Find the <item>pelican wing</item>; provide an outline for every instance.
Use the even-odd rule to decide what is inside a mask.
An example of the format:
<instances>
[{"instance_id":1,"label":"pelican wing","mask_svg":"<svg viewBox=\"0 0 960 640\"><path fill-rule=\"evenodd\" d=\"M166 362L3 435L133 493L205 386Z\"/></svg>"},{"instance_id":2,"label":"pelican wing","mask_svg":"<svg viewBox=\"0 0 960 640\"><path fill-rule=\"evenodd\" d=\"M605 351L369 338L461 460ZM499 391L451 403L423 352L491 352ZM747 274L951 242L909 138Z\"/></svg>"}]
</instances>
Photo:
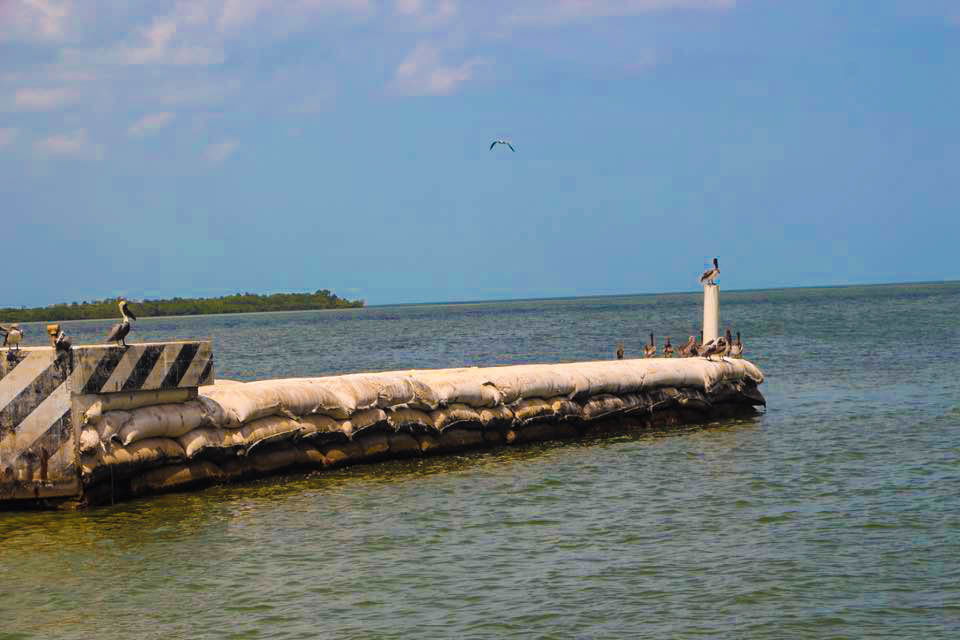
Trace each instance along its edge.
<instances>
[{"instance_id":1,"label":"pelican wing","mask_svg":"<svg viewBox=\"0 0 960 640\"><path fill-rule=\"evenodd\" d=\"M111 329L107 337L107 342L111 342L118 341L125 337L129 331L130 327L128 323L121 322L114 325Z\"/></svg>"},{"instance_id":2,"label":"pelican wing","mask_svg":"<svg viewBox=\"0 0 960 640\"><path fill-rule=\"evenodd\" d=\"M515 150L511 143L507 142L508 143L504 143L511 149L511 151L515 152Z\"/></svg>"},{"instance_id":3,"label":"pelican wing","mask_svg":"<svg viewBox=\"0 0 960 640\"><path fill-rule=\"evenodd\" d=\"M490 146L489 149L491 151L498 142L497 141L493 141Z\"/></svg>"},{"instance_id":4,"label":"pelican wing","mask_svg":"<svg viewBox=\"0 0 960 640\"><path fill-rule=\"evenodd\" d=\"M127 314L131 319L136 320L138 320L136 316L130 308L131 307L127 306L125 308Z\"/></svg>"}]
</instances>

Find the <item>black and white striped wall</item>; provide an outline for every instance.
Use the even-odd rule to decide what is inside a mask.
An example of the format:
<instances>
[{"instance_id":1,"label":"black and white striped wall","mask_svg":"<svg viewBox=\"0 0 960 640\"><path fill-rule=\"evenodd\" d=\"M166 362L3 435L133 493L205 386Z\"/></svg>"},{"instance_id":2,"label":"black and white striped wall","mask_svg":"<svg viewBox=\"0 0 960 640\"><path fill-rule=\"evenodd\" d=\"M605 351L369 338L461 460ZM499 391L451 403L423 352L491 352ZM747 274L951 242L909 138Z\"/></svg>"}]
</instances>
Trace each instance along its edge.
<instances>
[{"instance_id":1,"label":"black and white striped wall","mask_svg":"<svg viewBox=\"0 0 960 640\"><path fill-rule=\"evenodd\" d=\"M212 344L208 341L135 344L125 347L101 345L78 346L67 352L58 352L49 346L17 349L0 349L0 500L25 499L78 495L80 491L78 468L78 437L80 426L74 417L101 394L135 394L177 389L187 389L214 383Z\"/></svg>"}]
</instances>

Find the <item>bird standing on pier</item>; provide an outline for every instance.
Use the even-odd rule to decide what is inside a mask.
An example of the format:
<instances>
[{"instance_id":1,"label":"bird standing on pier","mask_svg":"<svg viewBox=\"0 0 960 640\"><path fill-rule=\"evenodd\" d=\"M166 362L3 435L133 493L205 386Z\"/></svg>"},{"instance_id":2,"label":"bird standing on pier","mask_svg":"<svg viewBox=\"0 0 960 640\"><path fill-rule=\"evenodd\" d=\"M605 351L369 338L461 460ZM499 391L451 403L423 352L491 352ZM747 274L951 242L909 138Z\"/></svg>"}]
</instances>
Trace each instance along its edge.
<instances>
[{"instance_id":1,"label":"bird standing on pier","mask_svg":"<svg viewBox=\"0 0 960 640\"><path fill-rule=\"evenodd\" d=\"M701 285L713 285L715 280L720 274L718 260L715 256L713 260L713 267L704 271L700 277L699 281Z\"/></svg>"},{"instance_id":2,"label":"bird standing on pier","mask_svg":"<svg viewBox=\"0 0 960 640\"><path fill-rule=\"evenodd\" d=\"M131 329L130 320L137 320L135 314L129 309L128 304L125 298L119 296L118 301L118 306L122 316L121 322L113 326L107 338L107 342L116 342L126 348L125 338L129 333Z\"/></svg>"},{"instance_id":3,"label":"bird standing on pier","mask_svg":"<svg viewBox=\"0 0 960 640\"><path fill-rule=\"evenodd\" d=\"M4 333L3 346L6 347L14 347L18 350L23 337L23 332L19 325L15 323L8 326L0 326L0 332Z\"/></svg>"},{"instance_id":4,"label":"bird standing on pier","mask_svg":"<svg viewBox=\"0 0 960 640\"><path fill-rule=\"evenodd\" d=\"M695 337L691 335L686 343L680 347L679 355L683 358L687 358L692 357L697 355L697 346Z\"/></svg>"},{"instance_id":5,"label":"bird standing on pier","mask_svg":"<svg viewBox=\"0 0 960 640\"><path fill-rule=\"evenodd\" d=\"M736 358L742 358L743 346L741 340L741 335L738 330L736 341L731 344L730 353L731 357Z\"/></svg>"},{"instance_id":6,"label":"bird standing on pier","mask_svg":"<svg viewBox=\"0 0 960 640\"><path fill-rule=\"evenodd\" d=\"M712 361L712 356L719 354L722 355L726 348L726 340L722 335L708 342L700 351L700 356L704 357Z\"/></svg>"},{"instance_id":7,"label":"bird standing on pier","mask_svg":"<svg viewBox=\"0 0 960 640\"><path fill-rule=\"evenodd\" d=\"M616 352L616 357L618 360L622 360L624 356L624 347L622 343L619 343Z\"/></svg>"},{"instance_id":8,"label":"bird standing on pier","mask_svg":"<svg viewBox=\"0 0 960 640\"><path fill-rule=\"evenodd\" d=\"M645 345L643 354L645 358L652 358L656 356L656 351L657 351L654 339L654 334L650 332L650 343Z\"/></svg>"},{"instance_id":9,"label":"bird standing on pier","mask_svg":"<svg viewBox=\"0 0 960 640\"><path fill-rule=\"evenodd\" d=\"M490 144L489 150L493 150L494 146L500 144L505 145L510 148L511 151L516 152L512 145L510 141L501 139L496 139Z\"/></svg>"},{"instance_id":10,"label":"bird standing on pier","mask_svg":"<svg viewBox=\"0 0 960 640\"><path fill-rule=\"evenodd\" d=\"M732 347L733 341L731 333L731 329L727 328L725 334L726 347L722 355L724 357L729 356Z\"/></svg>"},{"instance_id":11,"label":"bird standing on pier","mask_svg":"<svg viewBox=\"0 0 960 640\"><path fill-rule=\"evenodd\" d=\"M674 355L674 348L670 341L670 337L667 335L665 344L663 348L663 356L666 358L672 358Z\"/></svg>"}]
</instances>

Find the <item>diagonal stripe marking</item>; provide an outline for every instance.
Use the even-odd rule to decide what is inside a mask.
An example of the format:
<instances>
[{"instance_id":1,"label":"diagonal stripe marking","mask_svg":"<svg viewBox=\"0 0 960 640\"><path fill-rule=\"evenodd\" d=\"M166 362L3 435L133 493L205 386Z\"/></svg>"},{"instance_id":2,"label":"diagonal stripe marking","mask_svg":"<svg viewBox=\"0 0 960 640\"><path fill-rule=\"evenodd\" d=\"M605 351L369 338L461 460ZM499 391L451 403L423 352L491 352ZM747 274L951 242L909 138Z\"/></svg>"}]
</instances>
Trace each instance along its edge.
<instances>
[{"instance_id":1,"label":"diagonal stripe marking","mask_svg":"<svg viewBox=\"0 0 960 640\"><path fill-rule=\"evenodd\" d=\"M53 364L54 358L53 350L32 352L7 375L0 382L0 407L6 406L21 393L40 375Z\"/></svg>"},{"instance_id":2,"label":"diagonal stripe marking","mask_svg":"<svg viewBox=\"0 0 960 640\"><path fill-rule=\"evenodd\" d=\"M142 388L145 380L147 379L163 352L163 347L159 346L149 346L144 348L143 353L134 366L131 374L123 384L121 391L127 391L138 390Z\"/></svg>"},{"instance_id":3,"label":"diagonal stripe marking","mask_svg":"<svg viewBox=\"0 0 960 640\"><path fill-rule=\"evenodd\" d=\"M199 352L193 359L184 375L179 382L179 386L186 387L198 386L201 374L204 372L211 359L211 355L209 351L201 348Z\"/></svg>"},{"instance_id":4,"label":"diagonal stripe marking","mask_svg":"<svg viewBox=\"0 0 960 640\"><path fill-rule=\"evenodd\" d=\"M159 360L142 386L142 388L153 390L161 388L162 382L168 374L171 366L174 362L177 355L180 349L180 345L166 344L164 348L162 355Z\"/></svg>"},{"instance_id":5,"label":"diagonal stripe marking","mask_svg":"<svg viewBox=\"0 0 960 640\"><path fill-rule=\"evenodd\" d=\"M183 345L177 357L171 367L167 375L161 384L161 389L175 388L179 386L180 382L193 359L199 348L199 344L195 343L189 343Z\"/></svg>"},{"instance_id":6,"label":"diagonal stripe marking","mask_svg":"<svg viewBox=\"0 0 960 640\"><path fill-rule=\"evenodd\" d=\"M126 349L122 357L110 376L101 387L100 392L105 393L116 392L121 390L123 385L131 374L137 362L143 354L143 348L130 346Z\"/></svg>"},{"instance_id":7,"label":"diagonal stripe marking","mask_svg":"<svg viewBox=\"0 0 960 640\"><path fill-rule=\"evenodd\" d=\"M14 433L9 434L0 440L0 451L16 449L18 453L34 442L70 409L70 395L68 382L64 382L21 422Z\"/></svg>"},{"instance_id":8,"label":"diagonal stripe marking","mask_svg":"<svg viewBox=\"0 0 960 640\"><path fill-rule=\"evenodd\" d=\"M92 368L90 376L83 385L75 384L73 389L82 389L82 393L87 394L96 393L100 391L106 381L111 375L124 355L124 350L120 348L113 348L108 351L98 362L96 366ZM75 371L79 371L83 368L76 368Z\"/></svg>"}]
</instances>

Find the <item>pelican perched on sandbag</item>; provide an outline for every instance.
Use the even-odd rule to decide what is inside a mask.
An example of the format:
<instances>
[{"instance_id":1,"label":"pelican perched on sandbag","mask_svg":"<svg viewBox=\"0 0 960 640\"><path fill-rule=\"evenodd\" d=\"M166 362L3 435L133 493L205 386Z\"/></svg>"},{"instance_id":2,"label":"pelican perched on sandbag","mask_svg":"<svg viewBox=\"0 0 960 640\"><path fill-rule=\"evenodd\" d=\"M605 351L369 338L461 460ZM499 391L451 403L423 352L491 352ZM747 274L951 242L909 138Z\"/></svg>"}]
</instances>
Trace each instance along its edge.
<instances>
[{"instance_id":1,"label":"pelican perched on sandbag","mask_svg":"<svg viewBox=\"0 0 960 640\"><path fill-rule=\"evenodd\" d=\"M122 316L121 322L113 326L107 338L107 342L116 342L124 347L128 346L125 342L125 338L129 333L131 329L131 325L130 320L137 320L135 314L130 310L127 302L124 297L118 297L118 306Z\"/></svg>"},{"instance_id":2,"label":"pelican perched on sandbag","mask_svg":"<svg viewBox=\"0 0 960 640\"><path fill-rule=\"evenodd\" d=\"M656 352L657 350L654 339L654 334L650 332L650 343L645 345L643 354L645 358L652 358L656 356Z\"/></svg>"},{"instance_id":3,"label":"pelican perched on sandbag","mask_svg":"<svg viewBox=\"0 0 960 640\"><path fill-rule=\"evenodd\" d=\"M730 355L731 350L733 342L730 328L727 328L725 334L726 347L722 355L724 358Z\"/></svg>"},{"instance_id":4,"label":"pelican perched on sandbag","mask_svg":"<svg viewBox=\"0 0 960 640\"><path fill-rule=\"evenodd\" d=\"M501 139L496 139L490 144L489 150L493 150L494 147L499 144L505 145L510 148L511 151L516 152L510 141Z\"/></svg>"},{"instance_id":5,"label":"pelican perched on sandbag","mask_svg":"<svg viewBox=\"0 0 960 640\"><path fill-rule=\"evenodd\" d=\"M739 331L736 334L736 341L731 344L730 352L730 356L734 358L742 358L743 346L741 340L741 335Z\"/></svg>"},{"instance_id":6,"label":"pelican perched on sandbag","mask_svg":"<svg viewBox=\"0 0 960 640\"><path fill-rule=\"evenodd\" d=\"M670 341L670 337L666 335L666 340L663 349L663 357L668 358L672 358L674 355L674 348Z\"/></svg>"},{"instance_id":7,"label":"pelican perched on sandbag","mask_svg":"<svg viewBox=\"0 0 960 640\"><path fill-rule=\"evenodd\" d=\"M722 335L710 341L700 349L699 355L707 359L712 361L712 356L720 354L722 356L726 348L726 340Z\"/></svg>"},{"instance_id":8,"label":"pelican perched on sandbag","mask_svg":"<svg viewBox=\"0 0 960 640\"><path fill-rule=\"evenodd\" d=\"M23 332L19 325L15 323L7 326L0 326L0 332L4 333L3 346L6 347L14 347L18 350L23 337Z\"/></svg>"},{"instance_id":9,"label":"pelican perched on sandbag","mask_svg":"<svg viewBox=\"0 0 960 640\"><path fill-rule=\"evenodd\" d=\"M692 334L686 343L680 347L679 354L681 358L687 358L696 356L698 353L696 339Z\"/></svg>"},{"instance_id":10,"label":"pelican perched on sandbag","mask_svg":"<svg viewBox=\"0 0 960 640\"><path fill-rule=\"evenodd\" d=\"M699 281L701 285L715 285L715 280L720 274L718 260L715 256L713 260L713 267L704 271L700 277Z\"/></svg>"},{"instance_id":11,"label":"pelican perched on sandbag","mask_svg":"<svg viewBox=\"0 0 960 640\"><path fill-rule=\"evenodd\" d=\"M621 361L624 357L624 345L621 343L619 343L616 352L616 358Z\"/></svg>"}]
</instances>

